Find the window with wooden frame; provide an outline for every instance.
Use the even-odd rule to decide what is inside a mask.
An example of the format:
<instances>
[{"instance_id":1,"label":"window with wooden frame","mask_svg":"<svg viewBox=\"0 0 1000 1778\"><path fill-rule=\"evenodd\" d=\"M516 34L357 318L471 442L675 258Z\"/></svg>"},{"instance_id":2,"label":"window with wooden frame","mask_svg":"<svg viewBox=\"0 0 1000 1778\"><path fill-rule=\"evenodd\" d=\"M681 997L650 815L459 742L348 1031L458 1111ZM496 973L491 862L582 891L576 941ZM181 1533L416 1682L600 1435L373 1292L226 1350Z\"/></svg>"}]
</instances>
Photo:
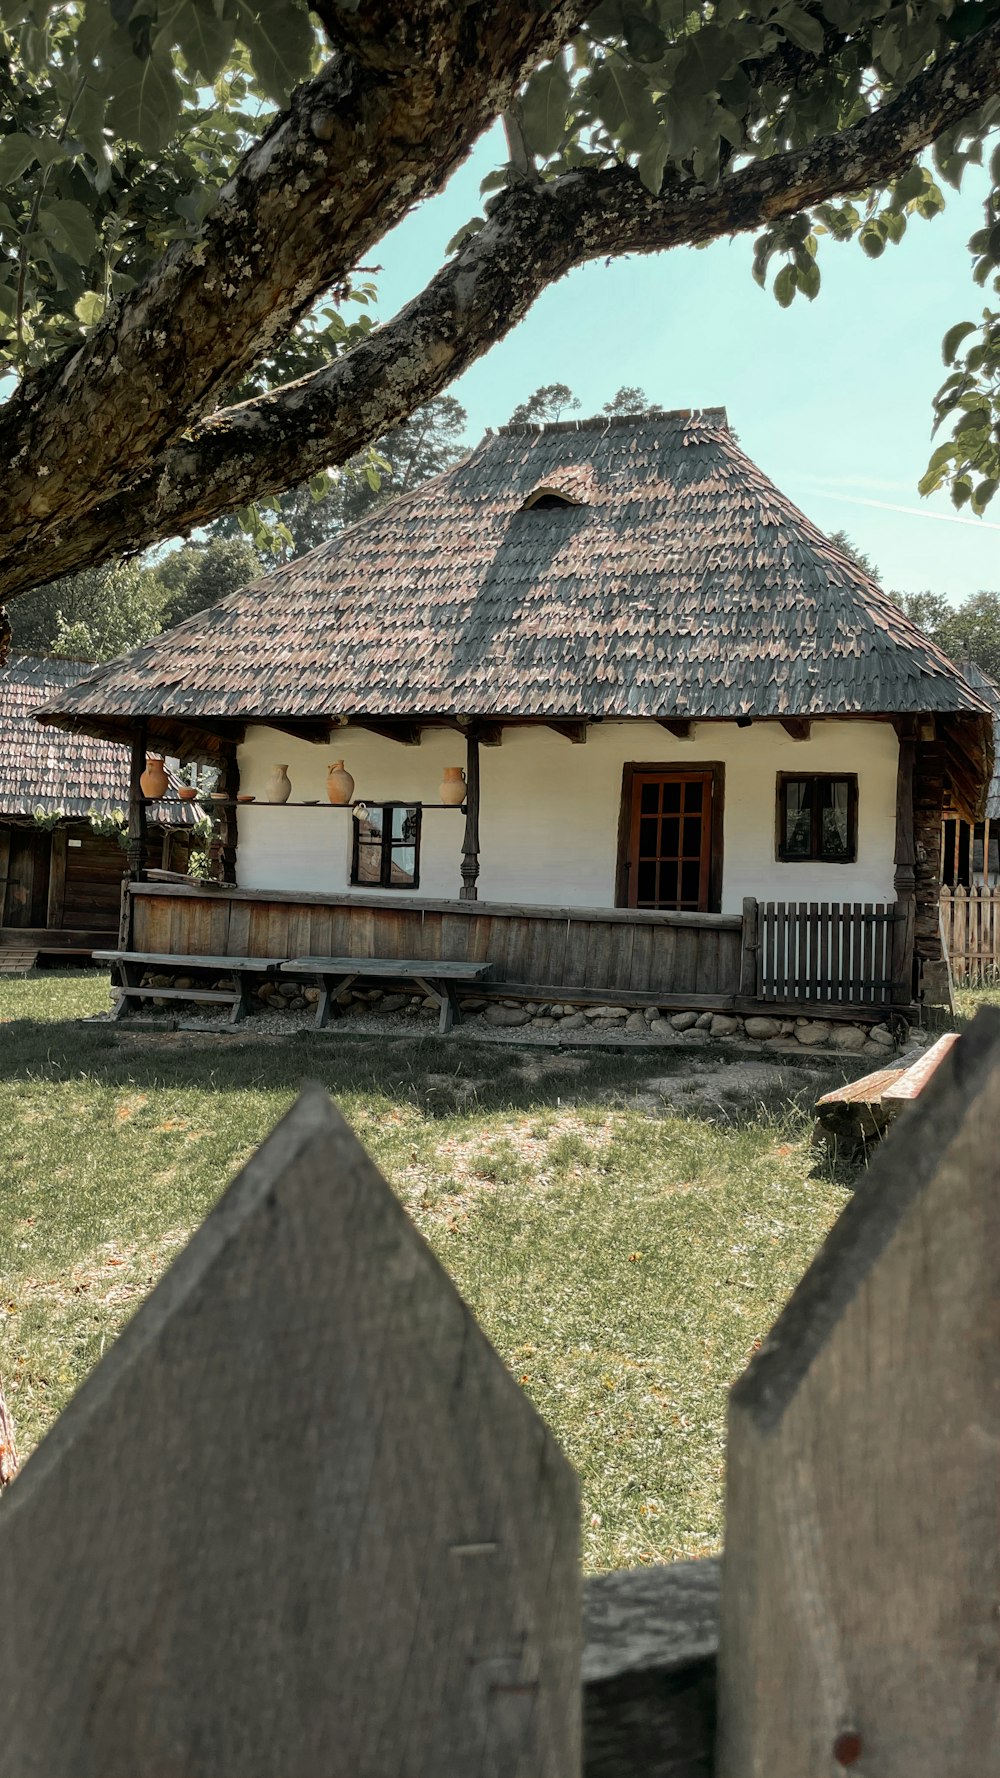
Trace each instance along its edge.
<instances>
[{"instance_id":1,"label":"window with wooden frame","mask_svg":"<svg viewBox=\"0 0 1000 1778\"><path fill-rule=\"evenodd\" d=\"M350 881L352 886L401 890L418 887L421 820L421 808L417 805L383 804L360 809L353 823L353 846Z\"/></svg>"},{"instance_id":2,"label":"window with wooden frame","mask_svg":"<svg viewBox=\"0 0 1000 1778\"><path fill-rule=\"evenodd\" d=\"M697 912L721 910L724 770L720 763L691 765L681 769L630 763L624 767L616 901L618 906Z\"/></svg>"},{"instance_id":3,"label":"window with wooden frame","mask_svg":"<svg viewBox=\"0 0 1000 1778\"><path fill-rule=\"evenodd\" d=\"M857 822L858 782L855 774L795 774L779 773L777 779L777 826L776 855L779 860L791 862L854 862L857 856Z\"/></svg>"}]
</instances>

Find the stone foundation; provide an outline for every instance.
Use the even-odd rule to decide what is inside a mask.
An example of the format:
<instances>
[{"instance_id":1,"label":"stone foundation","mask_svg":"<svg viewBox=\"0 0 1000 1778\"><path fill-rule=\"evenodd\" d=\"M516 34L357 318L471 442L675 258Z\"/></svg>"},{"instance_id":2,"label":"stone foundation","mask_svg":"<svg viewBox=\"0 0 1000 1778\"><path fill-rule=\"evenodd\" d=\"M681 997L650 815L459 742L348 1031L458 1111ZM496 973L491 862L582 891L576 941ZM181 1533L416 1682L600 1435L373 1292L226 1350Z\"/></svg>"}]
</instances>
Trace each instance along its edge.
<instances>
[{"instance_id":1,"label":"stone foundation","mask_svg":"<svg viewBox=\"0 0 1000 1778\"><path fill-rule=\"evenodd\" d=\"M487 1027L540 1032L556 1038L586 1031L612 1039L623 1032L651 1043L684 1043L696 1047L710 1042L737 1041L785 1051L799 1047L886 1058L904 1042L921 1040L901 1018L869 1026L818 1017L783 1018L762 1013L743 1018L723 1013L688 1011L672 1013L651 1007L639 1010L620 1005L561 1002L531 1002L467 996L459 1000L467 1020L480 1015ZM341 1003L347 1012L397 1018L403 1026L409 1021L437 1020L439 1008L436 998L398 988L361 987L349 990ZM264 980L252 995L255 1008L269 1013L302 1012L316 1005L320 989L297 982ZM142 986L192 988L199 982L195 976L161 974L150 971L143 976ZM179 1002L151 1003L179 1011ZM230 986L228 978L219 978L218 987ZM190 1010L203 1010L193 1002Z\"/></svg>"}]
</instances>

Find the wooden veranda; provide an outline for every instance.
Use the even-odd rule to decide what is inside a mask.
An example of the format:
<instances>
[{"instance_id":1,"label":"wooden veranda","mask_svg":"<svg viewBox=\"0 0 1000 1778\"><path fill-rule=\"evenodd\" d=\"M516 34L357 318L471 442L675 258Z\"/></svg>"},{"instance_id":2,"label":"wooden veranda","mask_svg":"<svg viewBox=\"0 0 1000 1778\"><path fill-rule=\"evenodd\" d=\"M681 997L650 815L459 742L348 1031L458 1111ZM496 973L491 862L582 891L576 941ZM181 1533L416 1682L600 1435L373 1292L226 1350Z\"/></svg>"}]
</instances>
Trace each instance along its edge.
<instances>
[{"instance_id":1,"label":"wooden veranda","mask_svg":"<svg viewBox=\"0 0 1000 1778\"><path fill-rule=\"evenodd\" d=\"M823 1008L826 1016L882 1015L887 1007L905 1011L911 1004L912 927L905 904L760 903L747 898L739 915L543 906L327 895L139 881L128 884L121 932L123 948L130 951L197 958L266 957L293 960L317 955L490 963L494 976L476 992L499 997L745 1012L767 1008Z\"/></svg>"}]
</instances>

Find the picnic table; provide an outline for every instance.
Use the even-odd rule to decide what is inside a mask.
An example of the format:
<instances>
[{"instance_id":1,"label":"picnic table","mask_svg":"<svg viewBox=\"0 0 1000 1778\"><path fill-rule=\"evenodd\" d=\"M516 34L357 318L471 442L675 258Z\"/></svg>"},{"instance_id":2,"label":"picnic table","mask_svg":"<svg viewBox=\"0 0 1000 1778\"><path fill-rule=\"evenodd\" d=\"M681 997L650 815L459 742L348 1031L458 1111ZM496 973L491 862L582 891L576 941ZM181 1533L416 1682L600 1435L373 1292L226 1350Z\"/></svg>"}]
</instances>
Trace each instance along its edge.
<instances>
[{"instance_id":1,"label":"picnic table","mask_svg":"<svg viewBox=\"0 0 1000 1778\"><path fill-rule=\"evenodd\" d=\"M339 999L360 976L395 980L410 980L436 999L440 1008L439 1031L446 1034L462 1017L456 989L486 981L493 975L493 965L488 963L365 957L304 957L281 964L282 973L312 976L320 985L320 997L317 1004L316 1025L319 1030L325 1028L331 1015L340 1017Z\"/></svg>"}]
</instances>

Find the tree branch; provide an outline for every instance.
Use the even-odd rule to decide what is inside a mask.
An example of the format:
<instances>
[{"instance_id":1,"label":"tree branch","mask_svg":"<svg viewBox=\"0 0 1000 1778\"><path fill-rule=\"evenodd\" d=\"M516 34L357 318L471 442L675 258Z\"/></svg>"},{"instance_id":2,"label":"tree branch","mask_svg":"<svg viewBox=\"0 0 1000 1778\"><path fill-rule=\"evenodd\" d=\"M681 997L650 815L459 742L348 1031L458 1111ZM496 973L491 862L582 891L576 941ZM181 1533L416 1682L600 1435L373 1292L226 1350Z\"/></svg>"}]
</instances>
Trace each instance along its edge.
<instances>
[{"instance_id":1,"label":"tree branch","mask_svg":"<svg viewBox=\"0 0 1000 1778\"><path fill-rule=\"evenodd\" d=\"M518 182L491 201L489 220L400 314L326 369L258 399L209 416L159 459L132 489L84 517L51 526L43 548L29 561L16 551L0 554L0 596L9 596L80 566L175 535L268 492L278 492L331 463L342 463L440 391L522 318L540 292L574 266L607 254L656 251L759 228L827 199L865 189L900 174L935 137L982 105L1000 84L1000 24L998 20L927 70L898 97L842 133L731 172L714 188L678 178L654 198L628 166L578 170L546 183Z\"/></svg>"},{"instance_id":2,"label":"tree branch","mask_svg":"<svg viewBox=\"0 0 1000 1778\"><path fill-rule=\"evenodd\" d=\"M527 71L575 30L593 0L540 0L530 7L477 0L457 8L447 0L364 0L357 14L343 16L358 56L339 55L301 89L237 167L196 239L176 242L143 285L113 305L91 336L61 361L25 381L0 414L0 461L6 465L4 542L15 548L32 548L67 508L79 515L121 492L287 332L315 298L345 276L371 246L422 197L440 188L471 142L510 100ZM403 74L364 62L362 47L380 40L415 58Z\"/></svg>"}]
</instances>

